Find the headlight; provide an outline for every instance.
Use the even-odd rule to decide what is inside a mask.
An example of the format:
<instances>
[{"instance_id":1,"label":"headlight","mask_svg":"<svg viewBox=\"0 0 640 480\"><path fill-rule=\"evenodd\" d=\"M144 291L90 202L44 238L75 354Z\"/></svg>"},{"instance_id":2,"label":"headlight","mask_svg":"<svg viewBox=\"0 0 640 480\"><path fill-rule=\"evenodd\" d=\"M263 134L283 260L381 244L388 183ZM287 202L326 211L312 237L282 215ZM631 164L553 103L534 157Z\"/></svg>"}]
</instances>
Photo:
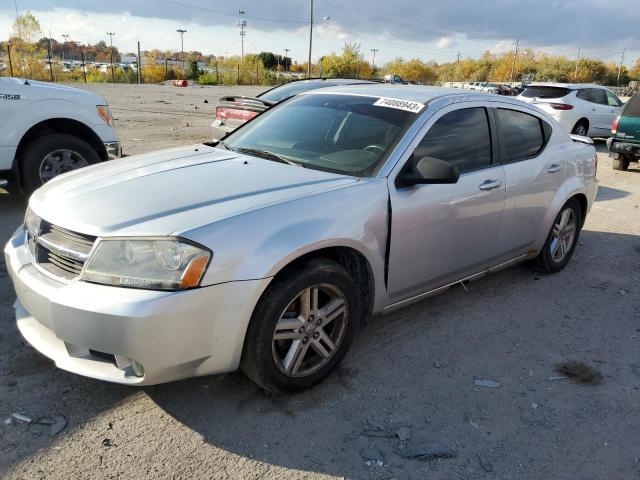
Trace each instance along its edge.
<instances>
[{"instance_id":1,"label":"headlight","mask_svg":"<svg viewBox=\"0 0 640 480\"><path fill-rule=\"evenodd\" d=\"M80 279L85 281L109 285L156 290L179 290L197 287L205 272L212 253L205 249L178 239L144 239L100 239L96 247L84 267Z\"/></svg>"}]
</instances>

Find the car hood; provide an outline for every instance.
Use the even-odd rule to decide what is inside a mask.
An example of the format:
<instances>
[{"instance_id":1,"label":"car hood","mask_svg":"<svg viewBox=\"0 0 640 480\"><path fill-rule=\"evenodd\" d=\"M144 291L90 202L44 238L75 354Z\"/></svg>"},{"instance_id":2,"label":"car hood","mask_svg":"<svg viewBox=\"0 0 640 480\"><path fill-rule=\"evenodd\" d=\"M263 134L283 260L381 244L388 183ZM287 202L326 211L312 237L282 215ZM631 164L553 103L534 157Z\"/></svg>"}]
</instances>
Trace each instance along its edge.
<instances>
[{"instance_id":1,"label":"car hood","mask_svg":"<svg viewBox=\"0 0 640 480\"><path fill-rule=\"evenodd\" d=\"M357 178L298 167L201 145L159 151L96 165L57 177L36 191L30 199L30 206L35 213L49 222L70 230L94 236L135 235L178 235L188 230L264 206L355 183Z\"/></svg>"},{"instance_id":2,"label":"car hood","mask_svg":"<svg viewBox=\"0 0 640 480\"><path fill-rule=\"evenodd\" d=\"M94 105L107 104L103 97L80 89L59 84L32 80L28 80L17 78L5 78L0 80L0 87L4 86L8 88L11 87L11 92L15 91L27 100L35 100L55 98L63 98L80 103L86 103Z\"/></svg>"}]
</instances>

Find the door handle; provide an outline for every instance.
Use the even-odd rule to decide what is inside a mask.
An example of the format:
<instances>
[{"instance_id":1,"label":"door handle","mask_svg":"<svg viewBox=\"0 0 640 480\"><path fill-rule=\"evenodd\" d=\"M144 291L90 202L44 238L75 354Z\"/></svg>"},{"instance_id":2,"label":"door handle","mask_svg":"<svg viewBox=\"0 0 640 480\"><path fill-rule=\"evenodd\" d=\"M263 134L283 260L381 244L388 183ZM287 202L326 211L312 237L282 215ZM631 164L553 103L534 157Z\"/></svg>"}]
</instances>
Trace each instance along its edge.
<instances>
[{"instance_id":1,"label":"door handle","mask_svg":"<svg viewBox=\"0 0 640 480\"><path fill-rule=\"evenodd\" d=\"M491 190L497 188L498 188L502 185L502 181L500 180L486 180L481 184L479 185L479 189L485 191Z\"/></svg>"},{"instance_id":2,"label":"door handle","mask_svg":"<svg viewBox=\"0 0 640 480\"><path fill-rule=\"evenodd\" d=\"M555 173L560 171L561 170L561 166L557 164L552 164L548 169L548 173Z\"/></svg>"}]
</instances>

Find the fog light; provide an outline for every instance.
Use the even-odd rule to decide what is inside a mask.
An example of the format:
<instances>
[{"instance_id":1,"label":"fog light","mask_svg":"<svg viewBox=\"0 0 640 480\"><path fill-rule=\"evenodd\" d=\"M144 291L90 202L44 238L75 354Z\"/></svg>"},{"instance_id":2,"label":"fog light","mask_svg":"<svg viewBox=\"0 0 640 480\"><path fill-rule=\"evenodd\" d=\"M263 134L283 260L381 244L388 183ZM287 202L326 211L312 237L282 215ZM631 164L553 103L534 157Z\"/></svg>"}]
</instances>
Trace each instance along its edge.
<instances>
[{"instance_id":1,"label":"fog light","mask_svg":"<svg viewBox=\"0 0 640 480\"><path fill-rule=\"evenodd\" d=\"M131 364L132 369L134 373L137 377L143 377L144 375L144 369L142 365L138 362L134 360Z\"/></svg>"}]
</instances>

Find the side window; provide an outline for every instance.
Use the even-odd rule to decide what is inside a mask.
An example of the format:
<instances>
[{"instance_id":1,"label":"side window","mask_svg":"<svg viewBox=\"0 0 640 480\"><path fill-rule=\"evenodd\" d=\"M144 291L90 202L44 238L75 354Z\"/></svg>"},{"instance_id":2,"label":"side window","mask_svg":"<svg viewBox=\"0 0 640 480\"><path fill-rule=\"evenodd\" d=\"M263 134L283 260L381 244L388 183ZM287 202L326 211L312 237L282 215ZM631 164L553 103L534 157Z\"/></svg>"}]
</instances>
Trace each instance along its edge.
<instances>
[{"instance_id":1,"label":"side window","mask_svg":"<svg viewBox=\"0 0 640 480\"><path fill-rule=\"evenodd\" d=\"M579 99L586 101L592 102L591 93L590 95L591 89L579 89L576 95Z\"/></svg>"},{"instance_id":2,"label":"side window","mask_svg":"<svg viewBox=\"0 0 640 480\"><path fill-rule=\"evenodd\" d=\"M500 141L504 146L504 150L507 158L505 160L509 163L530 158L538 154L544 146L551 132L549 126L545 129L543 126L544 122L537 117L523 112L501 108L496 110L496 114L500 127Z\"/></svg>"},{"instance_id":3,"label":"side window","mask_svg":"<svg viewBox=\"0 0 640 480\"><path fill-rule=\"evenodd\" d=\"M416 162L423 157L432 157L447 161L458 167L460 173L480 169L490 165L492 157L491 138L486 109L481 107L456 110L445 114L433 124L416 149L413 156Z\"/></svg>"},{"instance_id":4,"label":"side window","mask_svg":"<svg viewBox=\"0 0 640 480\"><path fill-rule=\"evenodd\" d=\"M609 91L605 91L607 99L607 102L609 106L617 107L621 105L618 99L613 93Z\"/></svg>"},{"instance_id":5,"label":"side window","mask_svg":"<svg viewBox=\"0 0 640 480\"><path fill-rule=\"evenodd\" d=\"M591 100L595 103L603 105L607 105L607 99L605 94L605 90L601 89L599 89L593 88L595 89L591 89L591 96L593 100Z\"/></svg>"}]
</instances>

